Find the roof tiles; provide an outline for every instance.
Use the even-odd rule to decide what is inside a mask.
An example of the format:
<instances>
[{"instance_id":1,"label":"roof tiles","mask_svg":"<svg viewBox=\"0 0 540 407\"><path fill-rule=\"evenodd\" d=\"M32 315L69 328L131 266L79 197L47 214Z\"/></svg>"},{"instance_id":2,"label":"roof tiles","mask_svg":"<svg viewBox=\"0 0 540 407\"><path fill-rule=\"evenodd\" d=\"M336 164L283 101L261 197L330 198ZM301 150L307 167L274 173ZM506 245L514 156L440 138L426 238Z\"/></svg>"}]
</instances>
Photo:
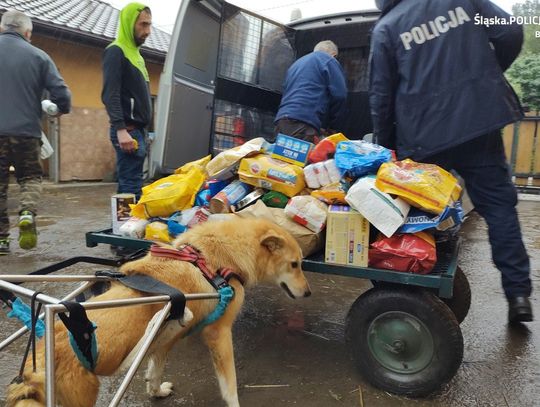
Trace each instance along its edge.
<instances>
[{"instance_id":1,"label":"roof tiles","mask_svg":"<svg viewBox=\"0 0 540 407\"><path fill-rule=\"evenodd\" d=\"M100 0L0 0L0 11L13 8L25 12L33 19L78 31L111 40L115 39L119 16L119 10ZM170 42L170 35L154 27L143 47L163 52L167 52Z\"/></svg>"}]
</instances>

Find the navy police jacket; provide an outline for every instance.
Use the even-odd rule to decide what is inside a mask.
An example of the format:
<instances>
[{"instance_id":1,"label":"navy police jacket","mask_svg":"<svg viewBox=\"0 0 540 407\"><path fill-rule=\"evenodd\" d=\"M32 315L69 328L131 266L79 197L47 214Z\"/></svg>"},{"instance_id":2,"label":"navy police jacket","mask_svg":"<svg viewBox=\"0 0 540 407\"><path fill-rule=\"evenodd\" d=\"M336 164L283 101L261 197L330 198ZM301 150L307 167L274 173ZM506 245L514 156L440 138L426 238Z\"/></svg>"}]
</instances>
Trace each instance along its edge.
<instances>
[{"instance_id":1,"label":"navy police jacket","mask_svg":"<svg viewBox=\"0 0 540 407\"><path fill-rule=\"evenodd\" d=\"M300 121L309 125L318 130L322 127L326 128L339 129L346 109L347 89L344 72L338 61L327 53L320 51L314 51L302 57L292 64L287 73L281 103L275 121L286 118Z\"/></svg>"},{"instance_id":2,"label":"navy police jacket","mask_svg":"<svg viewBox=\"0 0 540 407\"><path fill-rule=\"evenodd\" d=\"M377 143L396 150L399 160L408 157L418 161L433 154L461 144L521 119L523 115L519 100L503 74L519 54L523 40L522 26L510 23L509 15L488 0L382 0L382 16L373 29L370 56L370 105L374 128L374 136ZM491 21L499 24L486 25Z\"/></svg>"}]
</instances>

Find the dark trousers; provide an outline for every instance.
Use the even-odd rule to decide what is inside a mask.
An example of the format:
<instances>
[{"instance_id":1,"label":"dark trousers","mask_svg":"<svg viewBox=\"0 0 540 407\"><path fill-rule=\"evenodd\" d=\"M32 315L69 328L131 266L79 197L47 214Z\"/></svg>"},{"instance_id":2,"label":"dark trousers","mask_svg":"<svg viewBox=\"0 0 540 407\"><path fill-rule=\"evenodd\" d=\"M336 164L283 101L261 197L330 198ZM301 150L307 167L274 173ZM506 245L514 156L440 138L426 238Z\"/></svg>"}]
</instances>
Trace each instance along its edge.
<instances>
[{"instance_id":1,"label":"dark trousers","mask_svg":"<svg viewBox=\"0 0 540 407\"><path fill-rule=\"evenodd\" d=\"M280 119L275 123L274 134L274 141L277 136L279 132L280 133L316 144L319 142L320 135L318 130L311 126L303 122L297 120L291 119Z\"/></svg>"},{"instance_id":2,"label":"dark trousers","mask_svg":"<svg viewBox=\"0 0 540 407\"><path fill-rule=\"evenodd\" d=\"M523 241L516 209L517 201L517 192L512 182L510 169L507 163L501 133L497 131L477 138L458 146L429 157L420 161L436 164L448 170L454 169L464 179L467 191L476 210L486 220L493 261L502 274L502 283L506 296L510 298L517 296L530 296L531 292L530 269L530 262Z\"/></svg>"},{"instance_id":3,"label":"dark trousers","mask_svg":"<svg viewBox=\"0 0 540 407\"><path fill-rule=\"evenodd\" d=\"M116 152L116 165L118 184L117 193L134 193L138 202L141 195L141 191L143 183L143 166L147 151L147 146L146 135L144 129L137 129L129 130L129 133L133 139L136 139L138 143L138 149L132 153L127 153L122 150L119 145L116 130L112 128L110 130L110 138Z\"/></svg>"},{"instance_id":4,"label":"dark trousers","mask_svg":"<svg viewBox=\"0 0 540 407\"><path fill-rule=\"evenodd\" d=\"M9 167L14 166L16 178L20 188L20 211L28 210L36 214L42 190L42 169L39 156L40 152L40 139L32 137L12 136L14 137L0 136L0 238L6 238L9 234L9 221L7 209L7 195L9 180Z\"/></svg>"}]
</instances>

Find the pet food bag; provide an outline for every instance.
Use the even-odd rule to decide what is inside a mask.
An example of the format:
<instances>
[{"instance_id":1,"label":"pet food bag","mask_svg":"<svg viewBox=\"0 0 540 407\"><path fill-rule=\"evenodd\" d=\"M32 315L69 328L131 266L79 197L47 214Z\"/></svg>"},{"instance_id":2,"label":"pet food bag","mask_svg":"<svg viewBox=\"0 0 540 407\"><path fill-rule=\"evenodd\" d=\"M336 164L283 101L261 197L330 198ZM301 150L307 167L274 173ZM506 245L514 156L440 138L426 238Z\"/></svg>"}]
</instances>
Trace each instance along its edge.
<instances>
[{"instance_id":1,"label":"pet food bag","mask_svg":"<svg viewBox=\"0 0 540 407\"><path fill-rule=\"evenodd\" d=\"M436 215L428 213L417 208L411 208L411 209L404 224L398 229L398 233L413 233L429 229L434 229L440 231L445 231L456 227L462 223L464 216L463 210L459 201L452 206L447 206L440 215Z\"/></svg>"},{"instance_id":2,"label":"pet food bag","mask_svg":"<svg viewBox=\"0 0 540 407\"><path fill-rule=\"evenodd\" d=\"M348 191L345 199L349 205L360 213L374 226L381 232L388 237L392 236L396 231L405 221L411 206L405 201L397 197L393 197L388 194L381 191L377 188L374 176L367 176L357 180L353 186Z\"/></svg>"},{"instance_id":3,"label":"pet food bag","mask_svg":"<svg viewBox=\"0 0 540 407\"><path fill-rule=\"evenodd\" d=\"M168 217L174 212L192 207L195 201L198 192L206 180L205 164L210 160L210 155L203 159L185 164L184 166L176 170L176 173L158 180L151 184L142 188L142 196L138 203L132 207L132 216L145 219L153 217Z\"/></svg>"},{"instance_id":4,"label":"pet food bag","mask_svg":"<svg viewBox=\"0 0 540 407\"><path fill-rule=\"evenodd\" d=\"M457 180L454 176L437 165L431 164L418 163L409 159L386 163L381 166L377 174L376 185L381 191L399 196L412 205L431 213L437 214L441 214L447 206L452 205L459 199L462 190Z\"/></svg>"},{"instance_id":5,"label":"pet food bag","mask_svg":"<svg viewBox=\"0 0 540 407\"><path fill-rule=\"evenodd\" d=\"M372 244L369 253L369 265L370 267L422 274L426 274L430 272L435 265L437 257L436 253L435 240L432 235L425 232L418 232L414 234L397 234L391 237L382 237L382 235Z\"/></svg>"},{"instance_id":6,"label":"pet food bag","mask_svg":"<svg viewBox=\"0 0 540 407\"><path fill-rule=\"evenodd\" d=\"M245 157L260 152L266 142L262 136L248 141L241 145L221 152L210 161L206 167L209 177L219 180L227 179L234 176L240 160Z\"/></svg>"},{"instance_id":7,"label":"pet food bag","mask_svg":"<svg viewBox=\"0 0 540 407\"><path fill-rule=\"evenodd\" d=\"M238 173L240 181L254 186L279 192L291 197L297 194L305 188L305 182L302 168L270 157L266 155L260 154L256 156L242 159L239 168Z\"/></svg>"},{"instance_id":8,"label":"pet food bag","mask_svg":"<svg viewBox=\"0 0 540 407\"><path fill-rule=\"evenodd\" d=\"M371 173L374 175L382 164L391 160L392 156L391 150L381 146L362 140L340 142L336 147L335 162L336 165L342 175L355 179Z\"/></svg>"}]
</instances>

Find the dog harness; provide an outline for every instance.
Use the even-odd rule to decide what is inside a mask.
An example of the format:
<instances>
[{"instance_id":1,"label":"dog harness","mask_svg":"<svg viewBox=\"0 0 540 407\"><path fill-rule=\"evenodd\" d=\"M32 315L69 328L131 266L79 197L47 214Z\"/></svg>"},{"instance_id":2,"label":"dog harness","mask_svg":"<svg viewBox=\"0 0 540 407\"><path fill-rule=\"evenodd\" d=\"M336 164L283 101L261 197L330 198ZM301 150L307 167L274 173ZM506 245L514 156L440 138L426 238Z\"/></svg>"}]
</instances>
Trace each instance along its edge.
<instances>
[{"instance_id":1,"label":"dog harness","mask_svg":"<svg viewBox=\"0 0 540 407\"><path fill-rule=\"evenodd\" d=\"M177 249L169 248L156 245L152 245L150 251L151 256L162 257L191 263L198 268L206 279L216 290L220 297L215 309L203 320L189 331L186 335L196 332L219 319L224 313L228 305L234 296L234 288L227 282L234 277L244 286L244 280L230 268L221 268L214 274L207 266L205 258L199 250L188 244L183 244Z\"/></svg>"}]
</instances>

